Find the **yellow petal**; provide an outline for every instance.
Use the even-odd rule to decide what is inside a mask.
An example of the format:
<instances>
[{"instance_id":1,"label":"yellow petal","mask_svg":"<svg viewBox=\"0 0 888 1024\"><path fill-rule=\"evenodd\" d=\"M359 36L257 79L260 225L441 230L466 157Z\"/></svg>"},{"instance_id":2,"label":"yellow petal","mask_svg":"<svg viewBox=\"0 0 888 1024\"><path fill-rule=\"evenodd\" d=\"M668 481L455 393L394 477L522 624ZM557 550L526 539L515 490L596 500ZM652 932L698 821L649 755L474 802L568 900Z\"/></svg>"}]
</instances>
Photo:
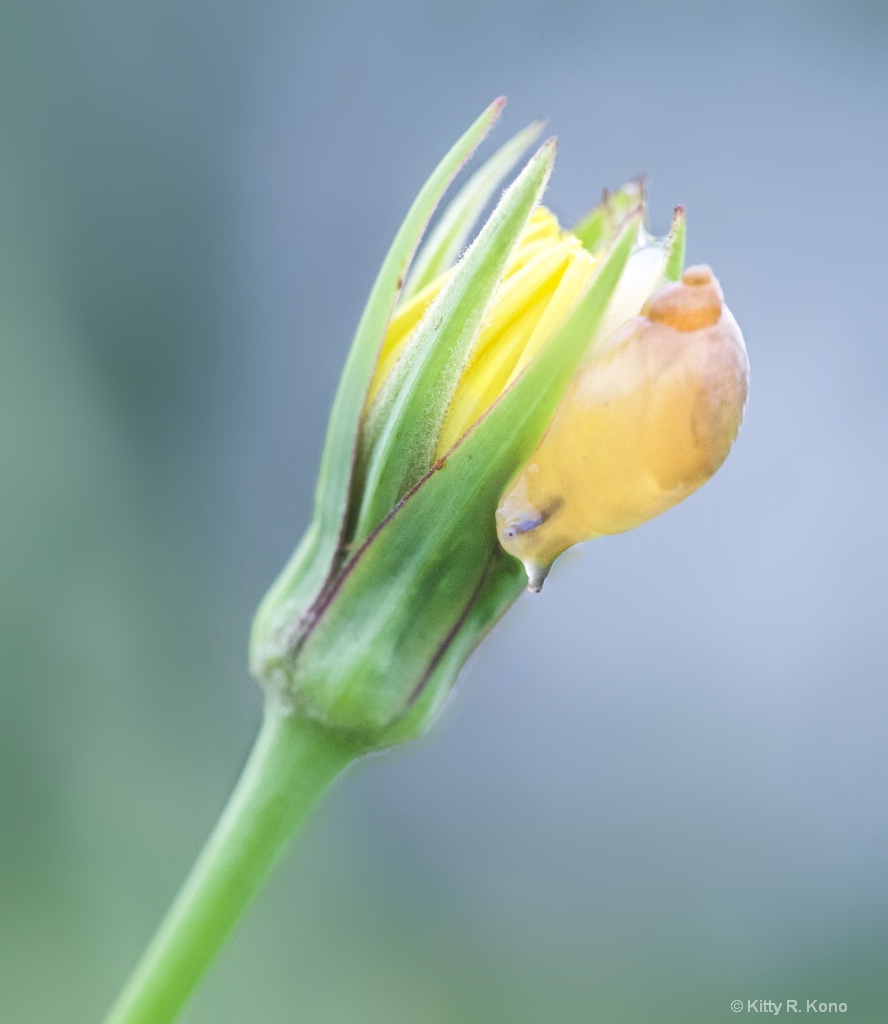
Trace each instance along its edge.
<instances>
[{"instance_id":1,"label":"yellow petal","mask_svg":"<svg viewBox=\"0 0 888 1024\"><path fill-rule=\"evenodd\" d=\"M390 323L381 349L379 358L368 396L368 405L372 403L377 396L383 382L389 375L410 335L422 318L429 306L440 291L447 279L447 274L440 276L414 295L410 301L396 311Z\"/></svg>"},{"instance_id":2,"label":"yellow petal","mask_svg":"<svg viewBox=\"0 0 888 1024\"><path fill-rule=\"evenodd\" d=\"M438 453L442 454L495 402L514 375L517 365L522 364L528 344L537 335L542 321L550 321L549 309L576 257L574 238L545 243L546 247L520 269L503 282L496 296L490 315L475 344L446 414L438 444Z\"/></svg>"},{"instance_id":3,"label":"yellow petal","mask_svg":"<svg viewBox=\"0 0 888 1024\"><path fill-rule=\"evenodd\" d=\"M486 321L474 345L445 416L437 448L442 455L477 421L565 319L591 280L597 261L586 252L577 238L561 229L556 217L545 207L536 207L507 266ZM384 381L388 378L421 320L449 276L445 273L416 295L395 313L384 341L368 397L368 407L376 400Z\"/></svg>"}]
</instances>

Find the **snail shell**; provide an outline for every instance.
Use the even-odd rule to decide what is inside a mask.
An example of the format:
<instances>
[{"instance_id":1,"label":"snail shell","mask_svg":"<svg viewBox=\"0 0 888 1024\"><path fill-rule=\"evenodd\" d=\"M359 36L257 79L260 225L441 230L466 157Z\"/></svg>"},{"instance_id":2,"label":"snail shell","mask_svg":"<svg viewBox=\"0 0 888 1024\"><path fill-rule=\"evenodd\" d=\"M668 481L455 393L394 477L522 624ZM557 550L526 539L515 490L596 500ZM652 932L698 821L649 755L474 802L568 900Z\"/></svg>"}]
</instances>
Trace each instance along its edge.
<instances>
[{"instance_id":1,"label":"snail shell","mask_svg":"<svg viewBox=\"0 0 888 1024\"><path fill-rule=\"evenodd\" d=\"M525 562L531 589L539 589L554 558L578 542L631 529L671 508L707 481L725 460L740 428L748 391L748 361L740 328L724 303L721 289L709 266L688 267L681 280L659 289L636 316L593 350L571 383L560 406L536 452L506 492L497 513L498 534L503 548Z\"/></svg>"}]
</instances>

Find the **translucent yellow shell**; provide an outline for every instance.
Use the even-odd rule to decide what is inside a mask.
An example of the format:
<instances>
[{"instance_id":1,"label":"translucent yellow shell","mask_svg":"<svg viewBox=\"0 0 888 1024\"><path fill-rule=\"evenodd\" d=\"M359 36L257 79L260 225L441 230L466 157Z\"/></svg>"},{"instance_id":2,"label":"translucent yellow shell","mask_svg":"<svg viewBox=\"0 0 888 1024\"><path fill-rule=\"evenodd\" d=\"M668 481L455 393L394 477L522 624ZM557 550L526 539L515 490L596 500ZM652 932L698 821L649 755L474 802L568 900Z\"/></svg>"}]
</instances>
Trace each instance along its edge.
<instances>
[{"instance_id":1,"label":"translucent yellow shell","mask_svg":"<svg viewBox=\"0 0 888 1024\"><path fill-rule=\"evenodd\" d=\"M537 451L506 492L497 513L498 536L505 549L525 562L531 589L538 591L555 557L578 542L631 529L677 504L708 480L724 461L739 431L747 397L748 363L740 328L723 302L722 291L708 266L686 269L681 281L662 288L650 298L640 313L594 349L572 382Z\"/></svg>"}]
</instances>

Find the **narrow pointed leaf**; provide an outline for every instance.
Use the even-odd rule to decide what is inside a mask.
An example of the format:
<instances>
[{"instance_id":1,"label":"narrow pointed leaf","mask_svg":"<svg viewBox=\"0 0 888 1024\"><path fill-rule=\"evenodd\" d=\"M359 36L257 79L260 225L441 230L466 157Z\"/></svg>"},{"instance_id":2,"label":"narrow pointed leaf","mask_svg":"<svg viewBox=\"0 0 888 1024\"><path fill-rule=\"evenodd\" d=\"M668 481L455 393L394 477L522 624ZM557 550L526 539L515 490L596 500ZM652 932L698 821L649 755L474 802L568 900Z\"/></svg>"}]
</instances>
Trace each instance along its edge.
<instances>
[{"instance_id":1,"label":"narrow pointed leaf","mask_svg":"<svg viewBox=\"0 0 888 1024\"><path fill-rule=\"evenodd\" d=\"M451 266L465 246L472 228L506 177L517 164L522 154L539 137L544 121L535 121L515 135L494 153L470 178L441 215L436 227L432 230L417 255L401 297L402 303L428 285Z\"/></svg>"},{"instance_id":2,"label":"narrow pointed leaf","mask_svg":"<svg viewBox=\"0 0 888 1024\"><path fill-rule=\"evenodd\" d=\"M680 279L684 268L686 235L686 220L684 208L680 206L675 208L671 229L666 244L668 254L664 274L667 280L676 281Z\"/></svg>"},{"instance_id":3,"label":"narrow pointed leaf","mask_svg":"<svg viewBox=\"0 0 888 1024\"><path fill-rule=\"evenodd\" d=\"M433 212L453 178L500 116L505 101L502 97L489 106L445 156L420 191L397 234L376 279L357 330L333 404L315 494L313 522L300 545L261 604L253 626L251 645L254 672L264 659L263 648L273 642L276 634L316 597L327 578L338 552L352 488L357 437L365 400L382 340L410 263Z\"/></svg>"},{"instance_id":4,"label":"narrow pointed leaf","mask_svg":"<svg viewBox=\"0 0 888 1024\"><path fill-rule=\"evenodd\" d=\"M385 418L375 415L364 430L372 446L362 486L364 500L355 536L360 540L377 525L401 497L432 465L443 418L467 357L480 330L510 256L548 180L554 158L553 140L541 147L506 193L448 282L414 332L403 355L384 386L380 399Z\"/></svg>"}]
</instances>

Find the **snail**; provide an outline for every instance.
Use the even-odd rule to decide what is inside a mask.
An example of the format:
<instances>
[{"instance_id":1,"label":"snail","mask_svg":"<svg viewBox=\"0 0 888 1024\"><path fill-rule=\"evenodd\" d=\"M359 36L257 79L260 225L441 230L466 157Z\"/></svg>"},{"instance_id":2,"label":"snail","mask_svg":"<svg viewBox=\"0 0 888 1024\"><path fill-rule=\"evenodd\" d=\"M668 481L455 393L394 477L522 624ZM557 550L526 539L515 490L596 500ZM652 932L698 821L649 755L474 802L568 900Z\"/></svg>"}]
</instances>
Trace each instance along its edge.
<instances>
[{"instance_id":1,"label":"snail","mask_svg":"<svg viewBox=\"0 0 888 1024\"><path fill-rule=\"evenodd\" d=\"M531 591L538 591L556 557L578 542L629 530L668 510L709 480L725 460L738 433L746 406L749 366L739 325L723 302L722 291L709 266L688 267L678 282L667 284L652 295L638 314L592 350L572 381L537 450L506 491L496 515L500 544L524 563Z\"/></svg>"}]
</instances>

